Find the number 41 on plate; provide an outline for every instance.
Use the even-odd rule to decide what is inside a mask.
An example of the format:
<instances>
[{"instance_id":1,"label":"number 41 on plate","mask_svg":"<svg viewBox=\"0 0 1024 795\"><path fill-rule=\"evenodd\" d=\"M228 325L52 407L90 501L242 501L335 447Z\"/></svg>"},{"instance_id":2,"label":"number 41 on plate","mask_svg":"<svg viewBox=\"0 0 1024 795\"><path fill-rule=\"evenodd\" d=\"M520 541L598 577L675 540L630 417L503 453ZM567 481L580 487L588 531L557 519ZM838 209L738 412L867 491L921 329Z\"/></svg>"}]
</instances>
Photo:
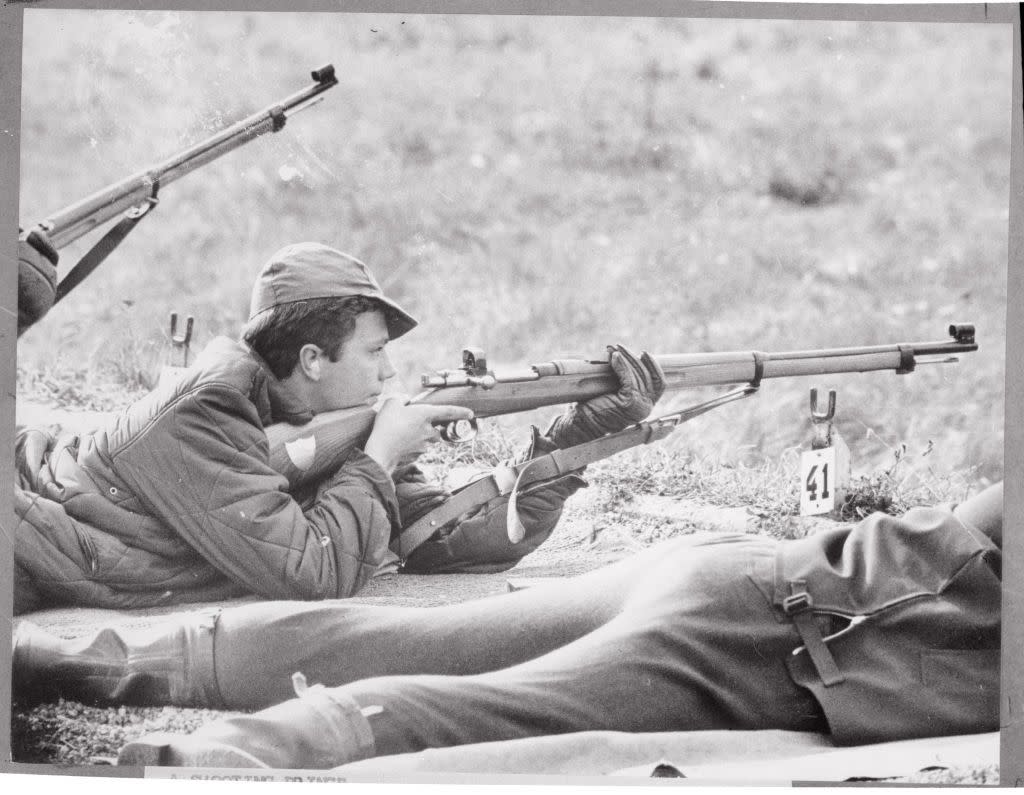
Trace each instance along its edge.
<instances>
[{"instance_id":1,"label":"number 41 on plate","mask_svg":"<svg viewBox=\"0 0 1024 795\"><path fill-rule=\"evenodd\" d=\"M834 444L827 447L805 451L801 455L800 478L801 490L800 515L814 515L832 512L842 502L849 480L850 467L848 450L840 438L836 438Z\"/></svg>"}]
</instances>

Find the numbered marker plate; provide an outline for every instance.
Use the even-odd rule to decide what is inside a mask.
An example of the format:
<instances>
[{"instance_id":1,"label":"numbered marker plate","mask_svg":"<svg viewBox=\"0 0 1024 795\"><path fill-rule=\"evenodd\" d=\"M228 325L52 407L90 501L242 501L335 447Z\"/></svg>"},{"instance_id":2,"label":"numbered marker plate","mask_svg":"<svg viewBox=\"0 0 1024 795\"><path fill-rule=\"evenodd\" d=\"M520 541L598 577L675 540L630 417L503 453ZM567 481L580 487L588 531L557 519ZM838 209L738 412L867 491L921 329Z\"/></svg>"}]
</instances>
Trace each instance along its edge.
<instances>
[{"instance_id":1,"label":"numbered marker plate","mask_svg":"<svg viewBox=\"0 0 1024 795\"><path fill-rule=\"evenodd\" d=\"M800 515L815 515L829 512L834 509L836 497L836 449L831 447L802 452L800 472L801 492Z\"/></svg>"}]
</instances>

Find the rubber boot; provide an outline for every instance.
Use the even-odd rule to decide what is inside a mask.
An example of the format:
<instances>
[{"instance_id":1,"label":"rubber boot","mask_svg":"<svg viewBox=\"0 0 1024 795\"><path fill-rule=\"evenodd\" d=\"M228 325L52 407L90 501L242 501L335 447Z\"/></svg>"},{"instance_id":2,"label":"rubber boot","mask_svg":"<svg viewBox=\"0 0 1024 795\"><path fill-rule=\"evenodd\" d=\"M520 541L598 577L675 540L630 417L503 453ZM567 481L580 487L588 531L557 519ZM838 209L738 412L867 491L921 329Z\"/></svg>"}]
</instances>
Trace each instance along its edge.
<instances>
[{"instance_id":1,"label":"rubber boot","mask_svg":"<svg viewBox=\"0 0 1024 795\"><path fill-rule=\"evenodd\" d=\"M90 636L73 639L58 638L28 621L21 621L14 629L12 659L12 685L14 700L21 704L30 704L62 698L98 705L111 704L224 708L214 674L213 657L213 639L216 617L209 615L184 616L175 622L161 621L158 627L141 629L105 628Z\"/></svg>"},{"instance_id":2,"label":"rubber boot","mask_svg":"<svg viewBox=\"0 0 1024 795\"><path fill-rule=\"evenodd\" d=\"M355 701L339 690L318 686L307 689L300 696L256 713L218 720L205 725L190 735L154 734L127 744L119 751L118 766L245 767L285 769L326 769L374 756L374 738L368 721Z\"/></svg>"}]
</instances>

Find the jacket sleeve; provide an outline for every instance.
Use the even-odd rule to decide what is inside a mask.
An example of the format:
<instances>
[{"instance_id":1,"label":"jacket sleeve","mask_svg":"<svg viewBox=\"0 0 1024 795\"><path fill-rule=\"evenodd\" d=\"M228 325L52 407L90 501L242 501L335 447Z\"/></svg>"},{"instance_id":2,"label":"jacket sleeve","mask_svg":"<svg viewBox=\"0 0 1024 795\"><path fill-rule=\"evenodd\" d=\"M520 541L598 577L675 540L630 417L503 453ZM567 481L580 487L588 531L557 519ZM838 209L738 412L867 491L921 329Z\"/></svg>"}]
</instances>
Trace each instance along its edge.
<instances>
[{"instance_id":1,"label":"jacket sleeve","mask_svg":"<svg viewBox=\"0 0 1024 795\"><path fill-rule=\"evenodd\" d=\"M444 527L410 554L400 570L405 573L449 573L454 572L487 573L507 570L546 541L552 533L560 517L566 500L586 483L577 473L572 473L528 486L520 493L517 503L519 517L526 529L526 536L516 544L509 540L506 527L509 497L503 496L492 500ZM515 461L520 462L553 451L556 446L533 427L531 444Z\"/></svg>"},{"instance_id":2,"label":"jacket sleeve","mask_svg":"<svg viewBox=\"0 0 1024 795\"><path fill-rule=\"evenodd\" d=\"M310 600L351 596L365 584L383 560L392 530L398 523L398 509L392 480L374 460L357 450L330 479L321 484L306 511L286 492L287 480L268 466L269 445L254 405L230 386L209 385L175 402L143 432L131 435L132 441L113 452L114 466L154 516L165 522L222 573L265 598Z\"/></svg>"}]
</instances>

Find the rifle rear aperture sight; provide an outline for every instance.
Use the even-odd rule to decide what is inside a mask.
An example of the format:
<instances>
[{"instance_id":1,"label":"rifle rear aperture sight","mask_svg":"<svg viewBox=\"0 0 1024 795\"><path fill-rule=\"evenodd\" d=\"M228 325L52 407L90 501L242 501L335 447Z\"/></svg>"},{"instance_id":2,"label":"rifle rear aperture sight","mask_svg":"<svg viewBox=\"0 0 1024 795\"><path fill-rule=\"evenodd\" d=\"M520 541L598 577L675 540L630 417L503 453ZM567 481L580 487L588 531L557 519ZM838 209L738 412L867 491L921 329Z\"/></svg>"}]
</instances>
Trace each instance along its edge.
<instances>
[{"instance_id":1,"label":"rifle rear aperture sight","mask_svg":"<svg viewBox=\"0 0 1024 795\"><path fill-rule=\"evenodd\" d=\"M478 348L465 348L462 353L463 369L469 374L475 376L482 376L488 374L486 356L483 350Z\"/></svg>"},{"instance_id":2,"label":"rifle rear aperture sight","mask_svg":"<svg viewBox=\"0 0 1024 795\"><path fill-rule=\"evenodd\" d=\"M431 374L425 374L421 376L421 386L428 388L434 387L473 386L491 390L500 380L488 369L485 351L479 348L467 348L462 351L462 367L455 370L444 370Z\"/></svg>"}]
</instances>

